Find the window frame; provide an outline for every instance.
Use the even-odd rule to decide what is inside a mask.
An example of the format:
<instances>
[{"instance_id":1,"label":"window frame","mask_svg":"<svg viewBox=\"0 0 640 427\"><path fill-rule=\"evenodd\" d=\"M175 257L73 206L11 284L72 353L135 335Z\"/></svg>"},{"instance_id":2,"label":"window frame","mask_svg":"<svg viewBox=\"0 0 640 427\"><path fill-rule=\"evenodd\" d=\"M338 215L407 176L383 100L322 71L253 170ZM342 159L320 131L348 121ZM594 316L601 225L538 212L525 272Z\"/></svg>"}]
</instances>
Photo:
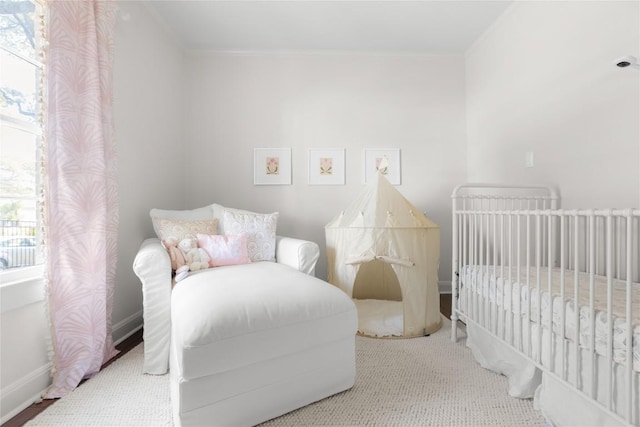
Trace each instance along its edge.
<instances>
[{"instance_id":1,"label":"window frame","mask_svg":"<svg viewBox=\"0 0 640 427\"><path fill-rule=\"evenodd\" d=\"M45 272L42 242L41 224L42 218L36 214L36 226L37 232L35 236L37 244L35 265L0 271L0 313L13 310L45 299ZM35 123L0 113L0 127L9 127L32 134L35 138L36 169L41 165L43 133L44 133L42 120L37 119ZM39 80L40 84L35 95L41 100L46 92L45 84L42 77L44 73L44 63L37 59L20 53L6 46L0 46L0 50L21 60L33 66L36 71L36 84ZM34 15L34 35L39 38L35 56L41 58L44 44L42 39L44 35L42 26L47 17L47 6L45 0L31 0L36 7ZM33 198L36 203L36 210L39 211L40 194L42 186L41 173L36 170L36 193ZM37 113L41 115L44 107L41 103L37 103Z\"/></svg>"}]
</instances>

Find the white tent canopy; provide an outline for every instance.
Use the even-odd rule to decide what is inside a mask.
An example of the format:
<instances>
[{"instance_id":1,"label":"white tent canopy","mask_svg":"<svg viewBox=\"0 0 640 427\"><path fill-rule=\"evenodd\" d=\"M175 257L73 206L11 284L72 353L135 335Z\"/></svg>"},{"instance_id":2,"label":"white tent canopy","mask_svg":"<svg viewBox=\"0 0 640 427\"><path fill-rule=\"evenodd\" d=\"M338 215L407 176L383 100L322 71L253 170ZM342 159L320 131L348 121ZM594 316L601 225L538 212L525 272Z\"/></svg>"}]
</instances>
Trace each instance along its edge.
<instances>
[{"instance_id":1,"label":"white tent canopy","mask_svg":"<svg viewBox=\"0 0 640 427\"><path fill-rule=\"evenodd\" d=\"M328 281L340 288L357 301L360 320L359 333L366 335L415 337L433 333L441 327L440 307L437 274L439 259L440 228L412 205L382 174L378 174L378 179L366 186L352 204L326 225L325 229L328 261ZM399 320L399 327L392 327Z\"/></svg>"}]
</instances>

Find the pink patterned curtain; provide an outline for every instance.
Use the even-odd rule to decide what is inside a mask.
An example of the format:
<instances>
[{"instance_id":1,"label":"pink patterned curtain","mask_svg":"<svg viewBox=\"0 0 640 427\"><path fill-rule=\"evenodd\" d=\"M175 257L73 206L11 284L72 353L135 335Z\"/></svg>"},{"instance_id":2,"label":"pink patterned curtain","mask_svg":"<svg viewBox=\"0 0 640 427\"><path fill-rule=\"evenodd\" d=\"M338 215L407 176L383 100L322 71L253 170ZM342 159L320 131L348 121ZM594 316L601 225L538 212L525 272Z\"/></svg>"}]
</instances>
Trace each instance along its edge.
<instances>
[{"instance_id":1,"label":"pink patterned curtain","mask_svg":"<svg viewBox=\"0 0 640 427\"><path fill-rule=\"evenodd\" d=\"M99 371L103 363L116 355L111 333L111 317L117 253L118 208L112 111L113 97L113 41L117 11L115 1L83 0L50 0L49 5L49 25L46 61L47 98L46 107L44 160L44 229L47 260L48 304L51 326L53 358L53 383L43 397L48 398L61 397L74 389L81 381Z\"/></svg>"}]
</instances>

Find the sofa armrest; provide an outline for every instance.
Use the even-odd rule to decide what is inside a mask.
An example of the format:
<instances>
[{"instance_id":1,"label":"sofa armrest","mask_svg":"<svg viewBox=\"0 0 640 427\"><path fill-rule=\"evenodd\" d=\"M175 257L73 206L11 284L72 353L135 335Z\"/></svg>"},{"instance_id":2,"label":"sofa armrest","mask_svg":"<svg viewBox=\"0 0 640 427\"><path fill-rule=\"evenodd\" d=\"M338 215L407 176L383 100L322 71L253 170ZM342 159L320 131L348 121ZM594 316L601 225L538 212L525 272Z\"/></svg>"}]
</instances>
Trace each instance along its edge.
<instances>
[{"instance_id":1,"label":"sofa armrest","mask_svg":"<svg viewBox=\"0 0 640 427\"><path fill-rule=\"evenodd\" d=\"M143 241L133 262L133 270L142 283L143 303L143 319L144 361L143 372L150 374L163 374L168 373L171 323L170 308L172 284L171 265L169 255L158 238L150 238Z\"/></svg>"},{"instance_id":2,"label":"sofa armrest","mask_svg":"<svg viewBox=\"0 0 640 427\"><path fill-rule=\"evenodd\" d=\"M315 272L315 267L319 257L319 247L316 243L309 241L281 236L277 236L276 241L276 262L292 267L306 274L314 276Z\"/></svg>"}]
</instances>

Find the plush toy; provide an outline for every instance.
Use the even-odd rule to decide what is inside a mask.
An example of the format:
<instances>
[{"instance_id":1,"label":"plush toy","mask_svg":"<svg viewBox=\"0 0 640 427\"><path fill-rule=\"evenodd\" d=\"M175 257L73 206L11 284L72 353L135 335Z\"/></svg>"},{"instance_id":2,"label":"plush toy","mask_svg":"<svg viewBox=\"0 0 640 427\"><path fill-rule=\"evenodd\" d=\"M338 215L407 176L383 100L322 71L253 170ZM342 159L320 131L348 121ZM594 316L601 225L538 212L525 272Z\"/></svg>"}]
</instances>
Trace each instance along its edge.
<instances>
[{"instance_id":1,"label":"plush toy","mask_svg":"<svg viewBox=\"0 0 640 427\"><path fill-rule=\"evenodd\" d=\"M187 237L179 242L178 246L186 255L185 260L191 271L196 271L201 269L205 269L209 267L209 257L207 253L204 249L198 247L197 239Z\"/></svg>"},{"instance_id":2,"label":"plush toy","mask_svg":"<svg viewBox=\"0 0 640 427\"><path fill-rule=\"evenodd\" d=\"M186 264L186 255L183 251L178 245L178 241L174 238L171 237L164 240L162 240L162 244L165 248L170 256L171 264L171 270L176 271L182 267Z\"/></svg>"}]
</instances>

